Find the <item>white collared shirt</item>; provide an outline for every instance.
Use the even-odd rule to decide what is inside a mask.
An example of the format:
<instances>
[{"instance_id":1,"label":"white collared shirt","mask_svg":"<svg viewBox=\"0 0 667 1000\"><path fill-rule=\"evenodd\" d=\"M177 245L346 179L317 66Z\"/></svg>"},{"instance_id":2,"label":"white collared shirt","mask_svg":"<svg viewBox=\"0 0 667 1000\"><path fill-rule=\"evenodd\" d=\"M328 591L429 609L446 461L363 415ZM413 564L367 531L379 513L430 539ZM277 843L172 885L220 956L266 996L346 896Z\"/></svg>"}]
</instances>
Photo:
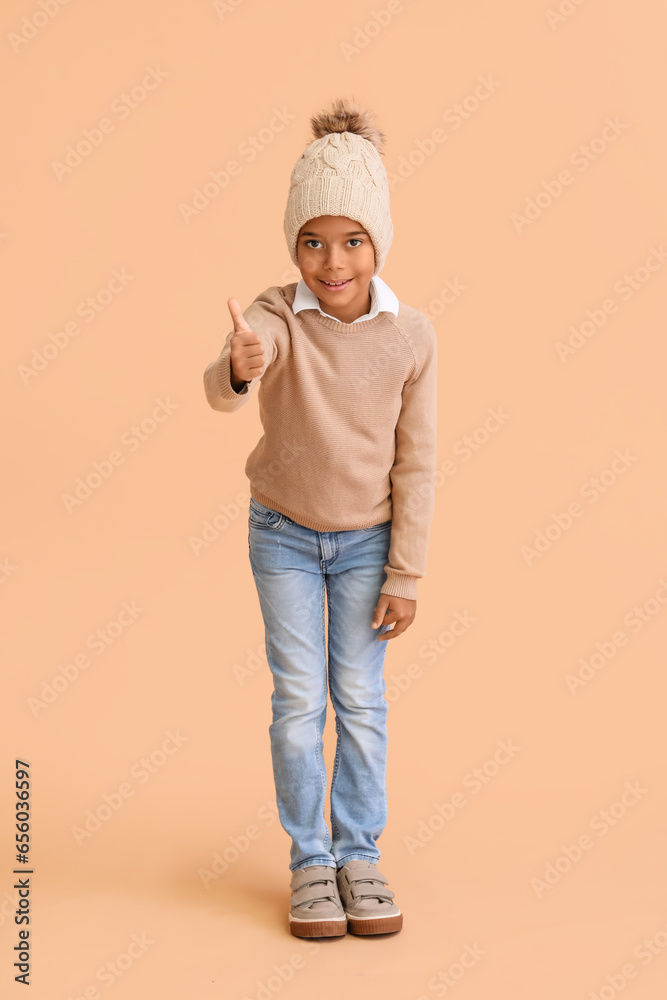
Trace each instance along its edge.
<instances>
[{"instance_id":1,"label":"white collared shirt","mask_svg":"<svg viewBox=\"0 0 667 1000\"><path fill-rule=\"evenodd\" d=\"M357 318L353 322L359 322L374 318L380 311L388 311L397 316L399 308L399 301L397 297L385 282L377 275L372 275L369 288L371 299L371 308L369 312ZM337 317L331 316L321 309L318 298L302 278L297 285L292 309L295 314L304 309L317 309L323 315L341 322Z\"/></svg>"}]
</instances>

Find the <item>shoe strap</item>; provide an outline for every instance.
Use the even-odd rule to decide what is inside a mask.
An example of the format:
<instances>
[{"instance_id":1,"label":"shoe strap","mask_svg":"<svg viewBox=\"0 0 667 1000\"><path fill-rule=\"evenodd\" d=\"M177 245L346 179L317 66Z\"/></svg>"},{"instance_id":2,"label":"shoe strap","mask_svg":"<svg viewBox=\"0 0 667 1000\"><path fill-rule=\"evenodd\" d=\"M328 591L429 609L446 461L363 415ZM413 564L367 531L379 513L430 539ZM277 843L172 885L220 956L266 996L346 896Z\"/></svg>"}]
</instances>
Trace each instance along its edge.
<instances>
[{"instance_id":1,"label":"shoe strap","mask_svg":"<svg viewBox=\"0 0 667 1000\"><path fill-rule=\"evenodd\" d=\"M357 883L350 886L350 892L353 900L370 897L387 900L392 900L395 894L391 889L379 889L368 883Z\"/></svg>"},{"instance_id":2,"label":"shoe strap","mask_svg":"<svg viewBox=\"0 0 667 1000\"><path fill-rule=\"evenodd\" d=\"M291 899L291 905L298 906L304 903L319 900L325 901L337 899L334 888L327 881L327 885L321 884L303 885L297 890L293 892Z\"/></svg>"},{"instance_id":3,"label":"shoe strap","mask_svg":"<svg viewBox=\"0 0 667 1000\"><path fill-rule=\"evenodd\" d=\"M346 869L346 875L349 882L362 881L369 880L378 881L385 885L388 885L388 880L382 873L374 868L370 867L368 869L364 868L350 868Z\"/></svg>"},{"instance_id":4,"label":"shoe strap","mask_svg":"<svg viewBox=\"0 0 667 1000\"><path fill-rule=\"evenodd\" d=\"M331 895L335 895L333 887L329 890L329 882L335 887L335 871L333 867L322 866L322 869L318 872L313 873L313 871L308 869L297 869L293 874L291 882L291 887L293 891L297 891L303 887L316 883L326 881L327 885L320 885L320 891L330 891Z\"/></svg>"},{"instance_id":5,"label":"shoe strap","mask_svg":"<svg viewBox=\"0 0 667 1000\"><path fill-rule=\"evenodd\" d=\"M388 886L388 881L380 871L365 871L361 869L348 869L346 873L351 895L354 900L369 897L391 900L395 897L395 893L387 888L378 888L378 883L382 886Z\"/></svg>"}]
</instances>

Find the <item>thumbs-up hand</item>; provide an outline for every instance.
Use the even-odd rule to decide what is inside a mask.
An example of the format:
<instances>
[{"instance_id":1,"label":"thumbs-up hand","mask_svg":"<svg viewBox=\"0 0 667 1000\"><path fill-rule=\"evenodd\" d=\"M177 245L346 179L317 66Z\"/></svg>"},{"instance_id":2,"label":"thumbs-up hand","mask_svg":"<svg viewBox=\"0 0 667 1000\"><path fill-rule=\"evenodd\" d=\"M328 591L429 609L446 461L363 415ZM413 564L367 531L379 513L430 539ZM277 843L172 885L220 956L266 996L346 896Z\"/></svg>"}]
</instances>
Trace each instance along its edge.
<instances>
[{"instance_id":1,"label":"thumbs-up hand","mask_svg":"<svg viewBox=\"0 0 667 1000\"><path fill-rule=\"evenodd\" d=\"M251 330L244 317L241 307L235 298L230 298L227 303L233 320L234 330L230 343L230 350L232 385L235 389L234 381L238 385L243 381L249 381L261 374L265 361L264 350L259 335Z\"/></svg>"}]
</instances>

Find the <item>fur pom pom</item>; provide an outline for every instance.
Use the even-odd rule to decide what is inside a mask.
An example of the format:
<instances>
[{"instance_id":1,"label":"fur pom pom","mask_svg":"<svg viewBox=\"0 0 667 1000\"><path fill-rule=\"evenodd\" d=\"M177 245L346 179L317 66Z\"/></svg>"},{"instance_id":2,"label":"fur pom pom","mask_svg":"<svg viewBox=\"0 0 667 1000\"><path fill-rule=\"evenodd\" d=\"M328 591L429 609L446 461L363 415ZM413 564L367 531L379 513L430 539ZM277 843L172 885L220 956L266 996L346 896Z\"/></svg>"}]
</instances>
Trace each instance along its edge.
<instances>
[{"instance_id":1,"label":"fur pom pom","mask_svg":"<svg viewBox=\"0 0 667 1000\"><path fill-rule=\"evenodd\" d=\"M386 136L372 122L372 114L368 111L360 111L358 104L354 100L336 99L332 104L331 110L322 112L311 117L310 121L313 132L313 141L331 133L348 131L359 135L373 144L381 154Z\"/></svg>"}]
</instances>

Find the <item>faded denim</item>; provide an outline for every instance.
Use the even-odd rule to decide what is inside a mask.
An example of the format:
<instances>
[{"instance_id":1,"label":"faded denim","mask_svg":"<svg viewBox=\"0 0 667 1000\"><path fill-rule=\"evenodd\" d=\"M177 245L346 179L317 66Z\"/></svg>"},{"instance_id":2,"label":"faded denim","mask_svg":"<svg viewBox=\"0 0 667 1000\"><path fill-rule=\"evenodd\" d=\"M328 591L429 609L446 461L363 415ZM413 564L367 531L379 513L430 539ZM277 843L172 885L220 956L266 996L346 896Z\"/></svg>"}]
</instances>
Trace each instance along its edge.
<instances>
[{"instance_id":1,"label":"faded denim","mask_svg":"<svg viewBox=\"0 0 667 1000\"><path fill-rule=\"evenodd\" d=\"M273 676L272 717L269 733L279 819L291 839L290 870L318 864L338 868L354 858L378 863L380 853L376 843L386 824L388 808L386 782L388 704L385 698L384 664L387 642L378 638L389 626L372 627L373 614L386 575L392 520L365 529L323 532L304 527L282 513L268 508L251 497L249 512L249 556L264 622L267 659ZM323 754L323 739L329 691L334 710L337 739L330 794L332 835L324 815L327 778ZM327 599L328 641L325 624L325 594Z\"/></svg>"}]
</instances>

